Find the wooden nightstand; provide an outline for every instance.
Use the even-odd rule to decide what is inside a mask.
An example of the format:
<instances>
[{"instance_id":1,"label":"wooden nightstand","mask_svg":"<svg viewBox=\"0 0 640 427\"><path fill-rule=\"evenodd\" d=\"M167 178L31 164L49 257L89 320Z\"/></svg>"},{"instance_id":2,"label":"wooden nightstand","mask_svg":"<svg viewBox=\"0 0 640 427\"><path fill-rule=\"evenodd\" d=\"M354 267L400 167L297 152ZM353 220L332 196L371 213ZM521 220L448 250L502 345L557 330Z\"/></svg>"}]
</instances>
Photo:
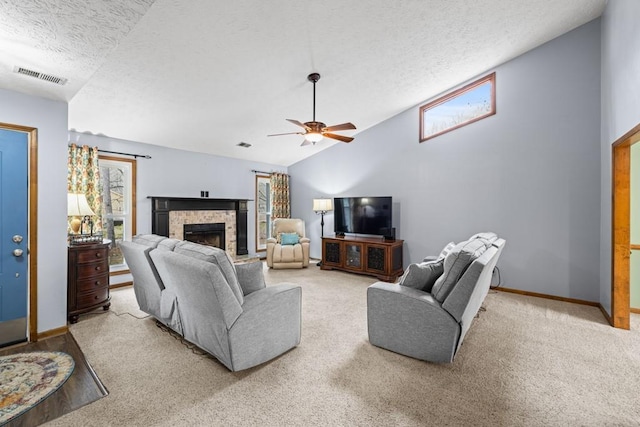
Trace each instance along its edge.
<instances>
[{"instance_id":1,"label":"wooden nightstand","mask_svg":"<svg viewBox=\"0 0 640 427\"><path fill-rule=\"evenodd\" d=\"M110 242L106 241L99 243L73 245L68 247L68 318L71 323L76 323L80 314L93 310L102 306L104 310L108 310L110 306L108 250Z\"/></svg>"}]
</instances>

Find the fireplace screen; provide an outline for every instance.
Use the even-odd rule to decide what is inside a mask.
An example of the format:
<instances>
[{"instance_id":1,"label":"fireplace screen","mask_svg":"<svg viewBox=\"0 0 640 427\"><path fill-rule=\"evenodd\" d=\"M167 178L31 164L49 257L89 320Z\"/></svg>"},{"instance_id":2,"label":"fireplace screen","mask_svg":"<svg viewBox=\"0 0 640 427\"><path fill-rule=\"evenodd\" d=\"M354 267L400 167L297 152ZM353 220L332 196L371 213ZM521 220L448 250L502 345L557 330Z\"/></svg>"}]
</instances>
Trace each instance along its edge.
<instances>
[{"instance_id":1,"label":"fireplace screen","mask_svg":"<svg viewBox=\"0 0 640 427\"><path fill-rule=\"evenodd\" d=\"M204 245L217 247L221 249L225 250L225 223L209 223L207 224L184 224L184 236L185 240Z\"/></svg>"}]
</instances>

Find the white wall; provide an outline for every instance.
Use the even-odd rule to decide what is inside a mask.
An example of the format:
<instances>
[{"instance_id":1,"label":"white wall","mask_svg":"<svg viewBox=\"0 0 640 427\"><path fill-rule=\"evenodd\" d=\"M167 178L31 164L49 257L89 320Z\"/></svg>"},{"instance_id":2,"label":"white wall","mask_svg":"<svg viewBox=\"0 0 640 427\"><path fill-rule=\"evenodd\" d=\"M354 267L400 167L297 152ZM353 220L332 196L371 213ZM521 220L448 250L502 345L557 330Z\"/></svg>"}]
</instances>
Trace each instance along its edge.
<instances>
[{"instance_id":1,"label":"white wall","mask_svg":"<svg viewBox=\"0 0 640 427\"><path fill-rule=\"evenodd\" d=\"M38 235L37 276L38 288L38 333L66 326L67 272L66 225L67 220L66 207L67 143L68 111L67 103L49 100L0 89L0 122L33 127L38 129L38 215L37 219Z\"/></svg>"},{"instance_id":2,"label":"white wall","mask_svg":"<svg viewBox=\"0 0 640 427\"><path fill-rule=\"evenodd\" d=\"M611 314L611 222L612 151L611 144L640 123L640 31L638 25L638 17L640 17L640 2L636 0L617 0L609 1L602 17L602 34L601 47L602 51L601 92L601 214L600 233L601 237L600 266L600 291L599 300L603 307Z\"/></svg>"},{"instance_id":3,"label":"white wall","mask_svg":"<svg viewBox=\"0 0 640 427\"><path fill-rule=\"evenodd\" d=\"M137 221L136 232L140 234L151 233L151 201L147 198L151 196L200 197L200 191L209 191L209 198L250 199L248 217L248 249L251 256L255 255L255 175L251 170L288 172L286 167L173 149L130 141L76 132L69 132L69 139L79 144L85 144L105 150L145 155L151 155L151 159L137 158Z\"/></svg>"},{"instance_id":4,"label":"white wall","mask_svg":"<svg viewBox=\"0 0 640 427\"><path fill-rule=\"evenodd\" d=\"M491 117L422 143L418 142L418 106L358 134L352 143L336 145L288 168L292 179L292 215L306 220L308 234L312 241L311 256L320 257L320 219L311 210L313 198L321 196L366 196L389 195L394 198L394 223L399 238L404 240L404 263L420 261L425 255L436 254L449 241L461 241L475 232L493 230L508 241L499 264L502 274L503 286L553 295L595 301L599 298L600 151L599 147L600 93L600 21L596 20L496 68L497 114ZM325 217L325 231L333 232L333 214Z\"/></svg>"}]
</instances>

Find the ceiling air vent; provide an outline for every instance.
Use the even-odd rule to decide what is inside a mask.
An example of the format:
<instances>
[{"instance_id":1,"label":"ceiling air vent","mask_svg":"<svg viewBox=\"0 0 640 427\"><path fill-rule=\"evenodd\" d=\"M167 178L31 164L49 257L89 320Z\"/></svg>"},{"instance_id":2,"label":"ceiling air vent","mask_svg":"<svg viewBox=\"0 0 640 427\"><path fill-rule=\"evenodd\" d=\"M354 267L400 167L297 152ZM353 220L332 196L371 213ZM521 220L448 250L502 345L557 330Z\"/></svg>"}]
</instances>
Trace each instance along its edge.
<instances>
[{"instance_id":1,"label":"ceiling air vent","mask_svg":"<svg viewBox=\"0 0 640 427\"><path fill-rule=\"evenodd\" d=\"M35 71L21 67L15 66L14 68L14 72L20 74L35 78L49 82L61 85L66 85L67 79Z\"/></svg>"},{"instance_id":2,"label":"ceiling air vent","mask_svg":"<svg viewBox=\"0 0 640 427\"><path fill-rule=\"evenodd\" d=\"M248 148L252 146L253 145L245 142L241 142L237 144L237 146L245 148Z\"/></svg>"}]
</instances>

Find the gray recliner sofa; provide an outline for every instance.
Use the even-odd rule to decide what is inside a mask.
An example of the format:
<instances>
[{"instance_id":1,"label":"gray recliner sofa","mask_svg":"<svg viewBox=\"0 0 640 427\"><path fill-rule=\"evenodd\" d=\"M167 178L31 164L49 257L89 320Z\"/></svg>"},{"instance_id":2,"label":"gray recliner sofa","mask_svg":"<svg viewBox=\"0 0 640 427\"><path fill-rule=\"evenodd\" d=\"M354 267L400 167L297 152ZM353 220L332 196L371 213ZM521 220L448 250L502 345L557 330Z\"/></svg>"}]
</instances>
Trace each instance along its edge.
<instances>
[{"instance_id":1,"label":"gray recliner sofa","mask_svg":"<svg viewBox=\"0 0 640 427\"><path fill-rule=\"evenodd\" d=\"M298 345L301 337L301 287L295 284L283 283L266 287L261 262L247 263L235 265L223 250L190 242L163 238L153 248L142 245L147 240L155 241L154 235L146 235L143 242L126 243L122 249L133 276L136 295L141 308L178 332L187 340L213 355L230 370L237 371L253 367L276 357ZM167 322L167 312L171 312L171 321Z\"/></svg>"},{"instance_id":2,"label":"gray recliner sofa","mask_svg":"<svg viewBox=\"0 0 640 427\"><path fill-rule=\"evenodd\" d=\"M371 344L404 355L431 362L452 362L464 339L489 290L494 269L506 242L492 233L479 233L466 241L448 245L440 256L427 259L422 263L410 265L398 284L378 282L367 288L367 308L369 340Z\"/></svg>"},{"instance_id":3,"label":"gray recliner sofa","mask_svg":"<svg viewBox=\"0 0 640 427\"><path fill-rule=\"evenodd\" d=\"M182 329L181 320L177 308L177 301L175 292L167 289L158 274L157 270L150 257L150 253L153 249L172 251L179 240L155 235L139 235L133 237L132 242L124 241L119 244L134 280L134 291L139 308L182 336Z\"/></svg>"}]
</instances>

